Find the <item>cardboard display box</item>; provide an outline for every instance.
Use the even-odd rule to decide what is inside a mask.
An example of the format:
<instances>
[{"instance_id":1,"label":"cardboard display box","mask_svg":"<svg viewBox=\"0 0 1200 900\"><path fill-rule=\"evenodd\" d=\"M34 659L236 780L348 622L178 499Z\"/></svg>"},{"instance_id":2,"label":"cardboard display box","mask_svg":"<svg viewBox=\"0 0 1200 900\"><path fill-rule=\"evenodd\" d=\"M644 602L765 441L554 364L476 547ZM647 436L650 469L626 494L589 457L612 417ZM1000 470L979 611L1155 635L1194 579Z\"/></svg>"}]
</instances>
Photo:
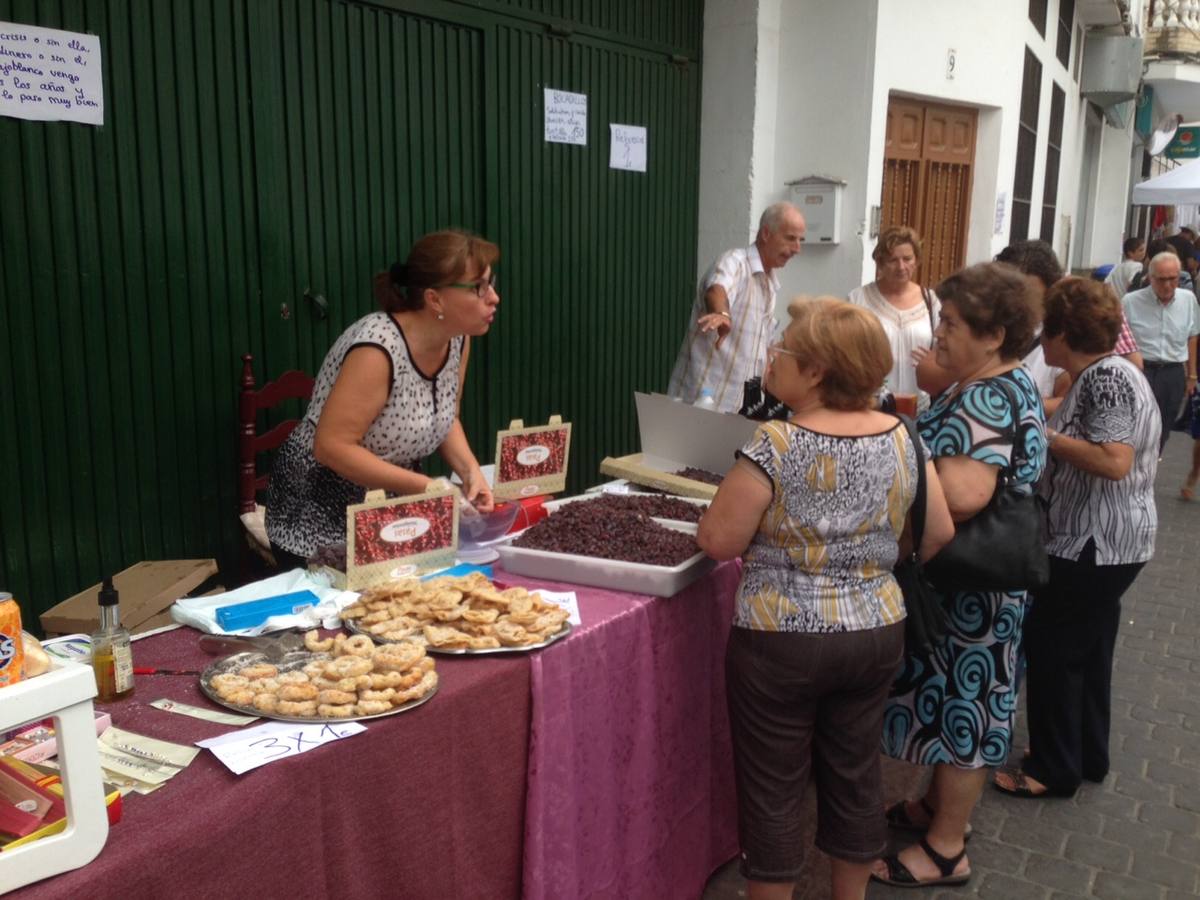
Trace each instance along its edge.
<instances>
[{"instance_id":1,"label":"cardboard display box","mask_svg":"<svg viewBox=\"0 0 1200 900\"><path fill-rule=\"evenodd\" d=\"M120 622L134 634L173 623L168 610L174 601L188 594L218 572L215 559L141 561L114 576L114 585L119 593ZM99 625L98 595L102 584L96 584L41 614L40 621L47 636L93 632Z\"/></svg>"},{"instance_id":2,"label":"cardboard display box","mask_svg":"<svg viewBox=\"0 0 1200 900\"><path fill-rule=\"evenodd\" d=\"M683 496L710 499L716 494L716 487L703 482L678 476L673 473L688 466L724 475L735 462L735 452L751 439L759 423L736 414L701 408L658 394L635 393L642 453L603 460L600 467L602 473Z\"/></svg>"}]
</instances>

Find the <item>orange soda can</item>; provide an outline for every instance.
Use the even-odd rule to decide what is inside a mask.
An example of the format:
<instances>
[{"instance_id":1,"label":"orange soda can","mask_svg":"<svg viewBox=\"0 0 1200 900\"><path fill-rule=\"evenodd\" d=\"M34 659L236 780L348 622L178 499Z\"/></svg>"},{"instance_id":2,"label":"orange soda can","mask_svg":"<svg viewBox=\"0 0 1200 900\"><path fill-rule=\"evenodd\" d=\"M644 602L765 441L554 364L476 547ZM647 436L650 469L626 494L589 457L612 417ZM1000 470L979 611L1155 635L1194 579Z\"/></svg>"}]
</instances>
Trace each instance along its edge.
<instances>
[{"instance_id":1,"label":"orange soda can","mask_svg":"<svg viewBox=\"0 0 1200 900\"><path fill-rule=\"evenodd\" d=\"M24 662L24 652L20 608L10 592L0 592L0 688L21 681Z\"/></svg>"}]
</instances>

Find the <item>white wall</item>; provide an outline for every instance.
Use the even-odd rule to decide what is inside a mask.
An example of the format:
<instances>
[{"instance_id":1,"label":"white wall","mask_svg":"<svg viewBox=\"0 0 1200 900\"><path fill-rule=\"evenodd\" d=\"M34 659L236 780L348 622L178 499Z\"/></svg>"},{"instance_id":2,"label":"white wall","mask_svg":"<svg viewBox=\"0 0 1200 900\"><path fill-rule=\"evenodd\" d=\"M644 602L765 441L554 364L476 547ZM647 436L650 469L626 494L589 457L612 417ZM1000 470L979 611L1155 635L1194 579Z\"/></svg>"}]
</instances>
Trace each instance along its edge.
<instances>
[{"instance_id":1,"label":"white wall","mask_svg":"<svg viewBox=\"0 0 1200 900\"><path fill-rule=\"evenodd\" d=\"M699 176L698 275L707 269L721 251L748 244L760 210L752 208L752 175L755 149L756 87L758 80L758 3L751 0L707 0L704 13L703 77Z\"/></svg>"},{"instance_id":2,"label":"white wall","mask_svg":"<svg viewBox=\"0 0 1200 900\"><path fill-rule=\"evenodd\" d=\"M875 68L875 24L879 3L874 0L790 0L782 7L779 25L780 43L773 172L755 171L756 190L761 202L794 198L784 183L813 174L845 180L840 240L837 246L808 245L781 273L780 306L797 294L832 294L841 297L861 282L861 233L866 228L867 182L865 177L869 164L870 95Z\"/></svg>"},{"instance_id":3,"label":"white wall","mask_svg":"<svg viewBox=\"0 0 1200 900\"><path fill-rule=\"evenodd\" d=\"M1082 51L1073 29L1070 67L1064 67L1055 56L1058 2L1050 0L1045 38L1031 24L1025 0L711 0L706 4L704 94L702 109L699 265L704 268L720 251L751 239L758 214L771 202L792 197L784 182L815 174L845 180L840 241L836 246L810 245L781 272L781 307L796 293L840 295L875 276L867 225L881 197L887 105L892 94L942 103L970 105L979 111L966 255L968 263L989 259L1009 242L1018 119L1025 48L1030 47L1043 65L1029 236L1040 235L1052 85L1065 89L1064 131L1056 203L1054 246L1066 262L1067 240L1082 240L1076 217L1084 134L1084 110L1073 75L1075 56ZM1121 240L1128 187L1129 133L1103 126L1095 202L1085 253L1089 265L1109 262ZM1003 194L1005 206L1001 229L995 231L997 200ZM947 77L948 51L957 55L952 79Z\"/></svg>"}]
</instances>

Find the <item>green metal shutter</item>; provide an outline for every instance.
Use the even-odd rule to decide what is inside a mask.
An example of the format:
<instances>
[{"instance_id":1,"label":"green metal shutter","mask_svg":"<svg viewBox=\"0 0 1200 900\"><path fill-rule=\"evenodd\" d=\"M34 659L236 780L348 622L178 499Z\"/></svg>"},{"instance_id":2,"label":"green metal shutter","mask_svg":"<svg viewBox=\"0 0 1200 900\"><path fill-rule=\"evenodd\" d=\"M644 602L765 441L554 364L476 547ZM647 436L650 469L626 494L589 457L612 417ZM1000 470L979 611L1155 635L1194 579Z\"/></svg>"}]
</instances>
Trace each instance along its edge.
<instances>
[{"instance_id":1,"label":"green metal shutter","mask_svg":"<svg viewBox=\"0 0 1200 900\"><path fill-rule=\"evenodd\" d=\"M631 391L664 389L694 287L699 101L700 0L453 3L424 0L372 4L309 0L104 0L0 0L0 19L98 33L105 53L106 126L0 120L0 302L4 309L0 373L13 388L0 394L6 437L0 448L0 587L14 591L31 617L87 584L138 559L217 555L232 573L241 538L235 503L236 392L240 353L254 352L260 382L296 365L314 372L338 332L371 308L370 279L427 230L455 225L479 231L500 243L500 315L491 333L474 345L462 417L478 457L490 461L495 431L516 416L533 423L556 411L575 423L571 488L596 481L599 458L636 448ZM542 141L542 87L585 92L589 97L589 136L586 148ZM649 170L645 175L608 169L609 122L649 127ZM326 319L305 295L326 298Z\"/></svg>"}]
</instances>

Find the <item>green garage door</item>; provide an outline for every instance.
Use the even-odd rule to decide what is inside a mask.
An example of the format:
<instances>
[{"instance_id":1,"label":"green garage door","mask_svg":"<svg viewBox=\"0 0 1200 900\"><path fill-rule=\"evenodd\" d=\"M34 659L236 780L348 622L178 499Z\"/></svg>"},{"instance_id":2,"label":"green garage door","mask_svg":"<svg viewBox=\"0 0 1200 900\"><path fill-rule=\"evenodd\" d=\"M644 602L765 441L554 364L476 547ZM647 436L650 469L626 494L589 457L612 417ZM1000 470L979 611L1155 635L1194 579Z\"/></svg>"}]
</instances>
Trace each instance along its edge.
<instances>
[{"instance_id":1,"label":"green garage door","mask_svg":"<svg viewBox=\"0 0 1200 900\"><path fill-rule=\"evenodd\" d=\"M0 304L5 312L0 374L12 388L0 394L6 440L0 442L0 588L13 590L30 614L138 559L217 555L232 573L241 539L235 500L235 418L239 356L252 351L260 381L297 365L312 372L345 324L372 309L369 280L427 230L454 225L479 231L501 243L501 315L473 353L463 419L482 460L492 456L494 432L516 416L535 422L557 412L577 424L571 462L574 488L595 481L600 457L636 449L633 390L663 390L694 285L701 19L699 0L348 3L331 0L61 0L0 0L0 19L99 34L104 52L106 123L103 127L0 119ZM587 147L542 141L542 91L546 86L589 95ZM609 123L644 125L650 134L646 174L608 169Z\"/></svg>"}]
</instances>

